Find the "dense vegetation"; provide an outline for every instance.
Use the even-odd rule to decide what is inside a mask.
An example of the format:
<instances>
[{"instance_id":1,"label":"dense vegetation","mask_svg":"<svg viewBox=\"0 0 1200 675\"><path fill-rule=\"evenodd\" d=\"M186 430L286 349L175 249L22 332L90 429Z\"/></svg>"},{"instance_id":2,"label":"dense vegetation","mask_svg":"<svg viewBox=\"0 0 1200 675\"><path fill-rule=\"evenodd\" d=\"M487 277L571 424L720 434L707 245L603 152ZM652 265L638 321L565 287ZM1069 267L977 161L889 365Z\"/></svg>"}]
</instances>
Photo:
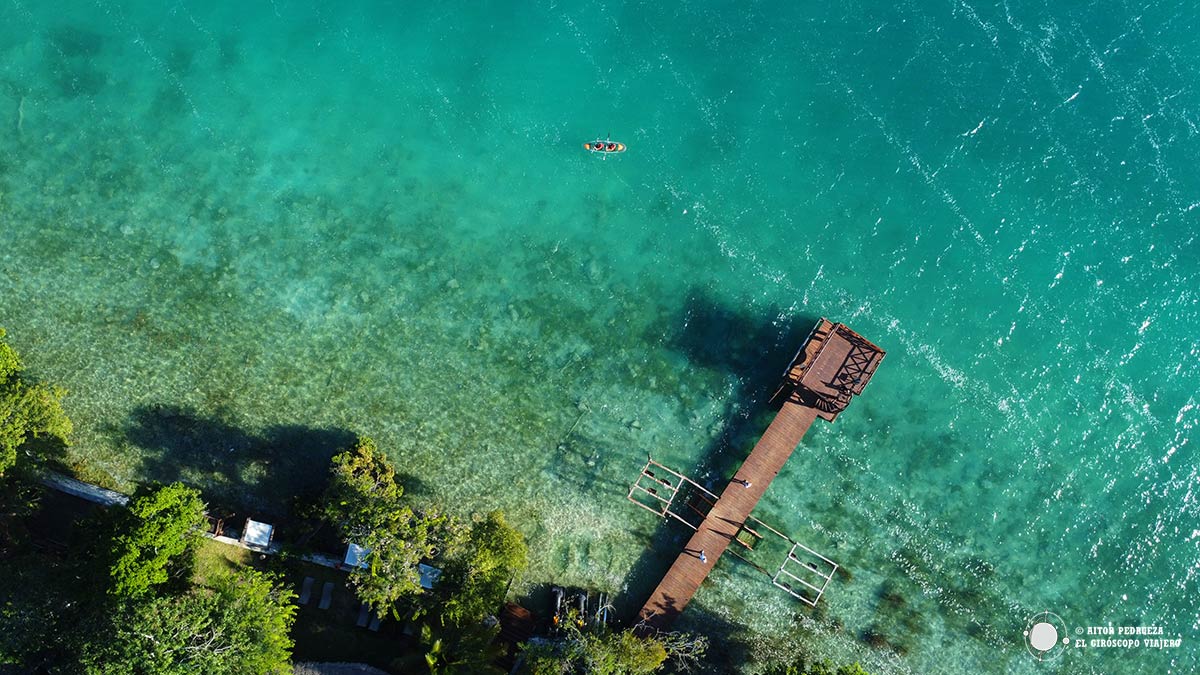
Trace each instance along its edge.
<instances>
[{"instance_id":1,"label":"dense vegetation","mask_svg":"<svg viewBox=\"0 0 1200 675\"><path fill-rule=\"evenodd\" d=\"M295 610L292 594L272 575L245 568L234 569L194 584L192 552L201 535L195 524L203 508L197 491L175 484L155 489L142 489L128 508L102 513L87 523L84 539L72 548L83 555L62 560L31 555L10 556L5 562L9 572L30 589L0 584L0 591L6 599L0 618L7 630L0 634L0 664L18 664L58 672L91 675L170 675L201 672L223 675L258 673L265 675L290 672L291 630Z\"/></svg>"},{"instance_id":2,"label":"dense vegetation","mask_svg":"<svg viewBox=\"0 0 1200 675\"><path fill-rule=\"evenodd\" d=\"M126 510L113 519L115 532L110 549L109 580L108 593L120 599L136 599L144 596L170 578L172 571L179 577L186 567L187 556L193 552L198 542L197 532L205 525L205 507L198 492L179 483L175 483L155 490L144 490L130 501Z\"/></svg>"},{"instance_id":3,"label":"dense vegetation","mask_svg":"<svg viewBox=\"0 0 1200 675\"><path fill-rule=\"evenodd\" d=\"M401 607L417 617L435 614L440 622L459 626L479 621L496 611L510 580L527 566L527 552L522 535L509 525L499 510L476 518L468 525L436 508L416 509L405 501L403 486L397 482L394 465L370 438L362 438L349 450L333 457L330 482L325 497L325 515L337 526L344 540L365 547L364 566L351 571L351 578L359 598L377 612L398 615ZM444 572L437 589L429 593L421 585L418 565L424 562L438 565Z\"/></svg>"},{"instance_id":4,"label":"dense vegetation","mask_svg":"<svg viewBox=\"0 0 1200 675\"><path fill-rule=\"evenodd\" d=\"M639 636L632 630L614 631L603 625L589 628L571 618L564 627L566 633L561 639L526 645L521 673L530 675L647 675L660 671L669 660L680 670L688 671L700 662L708 648L707 638L678 632Z\"/></svg>"},{"instance_id":5,"label":"dense vegetation","mask_svg":"<svg viewBox=\"0 0 1200 675\"><path fill-rule=\"evenodd\" d=\"M109 675L166 675L200 673L217 675L290 673L291 639L289 635L295 611L292 591L283 589L272 576L251 570L239 570L217 578L210 587L194 587L182 593L153 595L139 601L119 603L113 616L111 628L103 638L87 642L81 654L85 673Z\"/></svg>"},{"instance_id":6,"label":"dense vegetation","mask_svg":"<svg viewBox=\"0 0 1200 675\"><path fill-rule=\"evenodd\" d=\"M326 496L326 515L339 529L346 542L352 542L367 549L366 568L352 570L350 577L360 599L380 614L395 613L397 601L417 595L421 590L418 564L433 557L439 546L455 535L453 524L447 516L434 510L415 512L403 499L403 487L397 482L393 465L370 438L362 438L352 449L333 457L331 477Z\"/></svg>"},{"instance_id":7,"label":"dense vegetation","mask_svg":"<svg viewBox=\"0 0 1200 675\"><path fill-rule=\"evenodd\" d=\"M499 627L482 624L485 617L497 613L510 581L527 566L527 552L522 535L508 524L499 510L476 518L466 524L434 507L416 508L405 500L403 486L397 482L394 465L370 438L361 438L352 448L332 458L331 475L323 510L345 541L365 547L364 566L350 571L350 578L359 599L378 613L416 622L420 652L400 661L405 672L452 673L493 673L492 663L498 654L494 642ZM431 590L421 587L419 564L428 563L442 570L441 577Z\"/></svg>"},{"instance_id":8,"label":"dense vegetation","mask_svg":"<svg viewBox=\"0 0 1200 675\"><path fill-rule=\"evenodd\" d=\"M19 451L34 457L43 456L53 449L66 444L73 428L62 406L62 400L66 393L64 389L30 381L22 376L23 366L18 354L5 340L6 332L0 327L0 476L16 464Z\"/></svg>"},{"instance_id":9,"label":"dense vegetation","mask_svg":"<svg viewBox=\"0 0 1200 675\"><path fill-rule=\"evenodd\" d=\"M506 523L502 512L494 511L473 522L462 545L449 554L443 582L452 592L448 593L440 608L442 618L456 625L478 622L494 611L504 597L509 581L527 566L527 549L522 535Z\"/></svg>"},{"instance_id":10,"label":"dense vegetation","mask_svg":"<svg viewBox=\"0 0 1200 675\"><path fill-rule=\"evenodd\" d=\"M204 507L197 492L178 483L141 493L130 502L129 509L113 519L119 528L112 540L107 597L94 602L91 629L82 634L75 651L83 672L89 675L170 675L203 672L218 675L242 673L290 673L291 640L290 632L295 613L294 596L275 576L248 569L231 570L199 585L191 583L194 560L191 555L199 541Z\"/></svg>"},{"instance_id":11,"label":"dense vegetation","mask_svg":"<svg viewBox=\"0 0 1200 675\"><path fill-rule=\"evenodd\" d=\"M799 657L790 663L776 665L764 671L762 675L870 675L857 663L836 667L824 660L811 661L803 657Z\"/></svg>"}]
</instances>

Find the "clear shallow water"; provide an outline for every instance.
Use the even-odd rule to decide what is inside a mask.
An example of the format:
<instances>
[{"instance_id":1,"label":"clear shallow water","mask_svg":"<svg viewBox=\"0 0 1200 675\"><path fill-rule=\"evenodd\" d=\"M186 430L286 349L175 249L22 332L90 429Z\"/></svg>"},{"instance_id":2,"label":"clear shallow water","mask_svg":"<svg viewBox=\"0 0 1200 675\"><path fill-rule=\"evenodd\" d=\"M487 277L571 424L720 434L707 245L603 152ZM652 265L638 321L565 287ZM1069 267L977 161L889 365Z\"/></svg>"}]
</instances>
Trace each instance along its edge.
<instances>
[{"instance_id":1,"label":"clear shallow water","mask_svg":"<svg viewBox=\"0 0 1200 675\"><path fill-rule=\"evenodd\" d=\"M816 315L845 321L890 351L868 394L834 425L815 428L769 493L758 514L844 564L854 576L833 585L818 623L821 649L852 652L881 672L1191 672L1199 668L1200 482L1192 436L1197 420L1198 303L1197 14L1167 3L1046 6L1036 3L845 3L834 9L775 4L541 3L440 3L429 9L375 1L347 9L312 2L46 5L3 0L0 16L0 319L38 373L71 387L79 457L120 482L179 476L204 483L213 494L275 502L324 471L323 442L348 430L378 436L419 484L417 492L469 508L495 504L511 511L533 542L531 580L631 588L625 605L637 606L658 568L648 546L670 551L677 536L622 499L646 453L698 476L743 456L767 421L761 399ZM1186 639L1173 653L1086 652L1035 668L1020 639L1026 618L1048 608L1071 625L1154 623ZM767 635L783 630L800 608L746 567L723 560L687 616L692 625L746 624ZM579 147L596 132L628 143L624 157L599 162ZM868 632L906 656L863 646Z\"/></svg>"}]
</instances>

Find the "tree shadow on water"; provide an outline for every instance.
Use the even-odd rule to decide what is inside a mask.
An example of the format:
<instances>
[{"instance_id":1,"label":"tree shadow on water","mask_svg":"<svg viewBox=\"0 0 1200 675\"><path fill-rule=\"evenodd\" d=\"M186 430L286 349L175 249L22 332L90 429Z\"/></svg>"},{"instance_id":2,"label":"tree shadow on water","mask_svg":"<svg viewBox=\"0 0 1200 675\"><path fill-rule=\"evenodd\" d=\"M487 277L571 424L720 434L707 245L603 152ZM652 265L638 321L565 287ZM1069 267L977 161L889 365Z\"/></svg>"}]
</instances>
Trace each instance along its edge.
<instances>
[{"instance_id":1,"label":"tree shadow on water","mask_svg":"<svg viewBox=\"0 0 1200 675\"><path fill-rule=\"evenodd\" d=\"M723 303L701 289L690 294L668 338L668 344L684 355L695 366L717 371L737 381L738 385L732 394L729 415L721 428L701 454L701 465L707 469L703 477L687 467L672 467L702 483L702 478L724 480L741 464L770 421L769 412L776 407L769 403L788 365L819 318L813 314L793 312L773 304L760 307L736 307Z\"/></svg>"},{"instance_id":2,"label":"tree shadow on water","mask_svg":"<svg viewBox=\"0 0 1200 675\"><path fill-rule=\"evenodd\" d=\"M209 416L175 405L141 406L133 411L124 432L127 441L143 450L142 473L151 479L166 482L180 480L198 486L211 506L247 515L251 512L280 516L288 515L297 497L316 497L325 485L330 460L335 453L352 445L357 436L348 430L315 428L301 425L278 425L266 428L261 435L249 432L216 416Z\"/></svg>"}]
</instances>

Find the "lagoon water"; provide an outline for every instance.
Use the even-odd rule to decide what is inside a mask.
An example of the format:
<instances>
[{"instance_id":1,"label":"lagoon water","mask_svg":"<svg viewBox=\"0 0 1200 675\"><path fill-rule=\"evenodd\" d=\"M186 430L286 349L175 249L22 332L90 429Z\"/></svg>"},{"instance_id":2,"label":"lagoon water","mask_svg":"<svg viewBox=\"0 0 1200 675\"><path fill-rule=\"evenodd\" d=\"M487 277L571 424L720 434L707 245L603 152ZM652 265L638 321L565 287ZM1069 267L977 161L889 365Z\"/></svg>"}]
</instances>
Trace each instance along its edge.
<instances>
[{"instance_id":1,"label":"lagoon water","mask_svg":"<svg viewBox=\"0 0 1200 675\"><path fill-rule=\"evenodd\" d=\"M806 611L748 566L723 558L687 613L683 627L729 631L753 646L728 649L729 660L748 660L787 635L881 673L1189 673L1200 670L1200 481L1194 436L1200 417L1200 168L1200 14L1171 2L571 2L39 2L0 0L0 320L37 375L67 385L78 432L72 458L126 489L141 479L186 478L219 498L270 511L323 474L329 446L349 432L375 435L412 478L412 493L466 510L501 506L531 539L530 588L549 581L613 590L625 611L638 607L683 535L623 499L647 454L703 480L720 482L766 426L771 385L817 316L844 321L889 351L869 389L834 425L817 425L769 491L757 515L844 565L817 613ZM1043 609L1068 625L1156 625L1184 640L1176 650L1065 649L1041 665L1026 652L1022 630ZM610 134L630 150L607 161L582 151L581 142Z\"/></svg>"}]
</instances>

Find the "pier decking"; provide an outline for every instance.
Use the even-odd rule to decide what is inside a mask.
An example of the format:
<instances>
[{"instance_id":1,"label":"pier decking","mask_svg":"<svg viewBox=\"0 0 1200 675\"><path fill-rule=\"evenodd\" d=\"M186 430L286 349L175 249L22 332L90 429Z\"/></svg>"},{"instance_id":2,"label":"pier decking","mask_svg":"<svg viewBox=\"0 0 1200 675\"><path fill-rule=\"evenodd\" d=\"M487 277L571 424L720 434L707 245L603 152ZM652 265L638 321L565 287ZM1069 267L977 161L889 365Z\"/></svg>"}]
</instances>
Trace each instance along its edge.
<instances>
[{"instance_id":1,"label":"pier decking","mask_svg":"<svg viewBox=\"0 0 1200 675\"><path fill-rule=\"evenodd\" d=\"M677 558L639 613L639 624L644 631L663 630L683 611L713 566L744 528L754 508L817 417L831 421L846 408L852 397L861 393L884 355L883 351L842 324L821 319L786 370L783 383L774 398L785 396L779 412L734 477L711 506L683 551ZM681 483L673 485L666 480L658 480L672 500ZM658 495L658 489L640 488L665 503L663 513L669 511L670 501Z\"/></svg>"}]
</instances>

